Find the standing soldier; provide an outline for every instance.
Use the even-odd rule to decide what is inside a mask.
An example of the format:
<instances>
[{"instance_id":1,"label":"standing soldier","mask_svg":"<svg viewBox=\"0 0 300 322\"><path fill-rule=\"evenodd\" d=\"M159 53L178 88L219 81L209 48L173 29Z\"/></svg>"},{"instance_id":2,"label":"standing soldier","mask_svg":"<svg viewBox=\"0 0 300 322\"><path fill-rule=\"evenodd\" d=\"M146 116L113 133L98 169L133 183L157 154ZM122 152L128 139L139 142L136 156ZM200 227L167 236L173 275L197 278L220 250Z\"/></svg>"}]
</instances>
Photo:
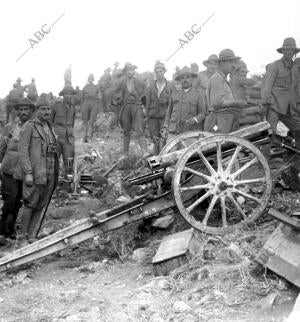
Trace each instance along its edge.
<instances>
[{"instance_id":1,"label":"standing soldier","mask_svg":"<svg viewBox=\"0 0 300 322\"><path fill-rule=\"evenodd\" d=\"M240 109L247 107L247 103L244 101L235 99L229 82L227 78L229 74L234 72L235 66L240 57L235 56L234 52L230 49L225 49L220 52L218 63L218 71L213 74L209 79L206 94L208 106L208 114L205 120L204 130L210 132L226 133L226 134L239 129L239 121Z\"/></svg>"},{"instance_id":2,"label":"standing soldier","mask_svg":"<svg viewBox=\"0 0 300 322\"><path fill-rule=\"evenodd\" d=\"M208 83L209 78L216 72L218 65L218 56L214 54L213 54L209 56L207 60L203 61L203 65L207 68L204 70L198 73L198 76L193 84L193 87L199 90L201 94L205 99L206 95L206 90Z\"/></svg>"},{"instance_id":3,"label":"standing soldier","mask_svg":"<svg viewBox=\"0 0 300 322\"><path fill-rule=\"evenodd\" d=\"M73 104L73 97L76 93L72 86L65 86L58 96L63 96L63 101L55 103L53 107L50 119L54 127L55 134L57 135L58 144L62 155L64 166L64 176L67 177L67 175L73 173L73 166L72 161L74 160L75 148L74 127L76 112L75 106Z\"/></svg>"},{"instance_id":4,"label":"standing soldier","mask_svg":"<svg viewBox=\"0 0 300 322\"><path fill-rule=\"evenodd\" d=\"M192 87L193 79L197 77L197 74L187 67L185 67L176 74L175 80L181 82L182 90L178 91L172 93L164 124L163 134L164 138L168 134L168 141L169 141L180 133L193 130L203 130L203 126L205 117L205 105L204 100L200 93Z\"/></svg>"},{"instance_id":5,"label":"standing soldier","mask_svg":"<svg viewBox=\"0 0 300 322\"><path fill-rule=\"evenodd\" d=\"M93 74L90 74L88 78L88 82L85 86L82 91L83 99L82 113L82 117L85 129L84 143L89 141L89 137L91 138L93 134L94 126L94 124L97 118L99 108L98 107L98 101L99 99L98 94L100 94L100 91L98 87L92 82L94 82L94 78ZM91 132L89 136L89 128L91 128Z\"/></svg>"},{"instance_id":6,"label":"standing soldier","mask_svg":"<svg viewBox=\"0 0 300 322\"><path fill-rule=\"evenodd\" d=\"M27 85L26 84L27 96L32 102L36 102L38 98L38 94L35 82L35 80L36 79L32 78L31 83Z\"/></svg>"},{"instance_id":7,"label":"standing soldier","mask_svg":"<svg viewBox=\"0 0 300 322\"><path fill-rule=\"evenodd\" d=\"M134 71L138 67L130 63L126 63L123 72L126 75L118 81L115 85L113 89L114 93L120 92L122 99L122 107L119 114L119 123L124 133L123 143L124 157L127 157L129 152L129 148L131 131L134 130L138 138L138 141L144 157L148 156L147 149L147 144L146 140L144 136L144 117L142 107L141 99L145 94L145 83L139 80L134 77Z\"/></svg>"},{"instance_id":8,"label":"standing soldier","mask_svg":"<svg viewBox=\"0 0 300 322\"><path fill-rule=\"evenodd\" d=\"M268 110L267 115L267 119L270 124L273 133L272 138L273 143L275 143L275 137L278 121L282 121L291 131L295 139L297 149L300 149L300 118L299 113L296 109L296 101L295 94L293 90L293 78L292 76L293 58L300 50L296 45L295 38L285 38L282 46L276 50L284 57L268 65L266 72L262 94L262 104L267 106Z\"/></svg>"},{"instance_id":9,"label":"standing soldier","mask_svg":"<svg viewBox=\"0 0 300 322\"><path fill-rule=\"evenodd\" d=\"M154 71L156 80L152 82L147 90L146 99L146 114L148 125L149 130L151 138L154 144L153 154L158 155L162 147L161 134L160 134L163 127L166 114L172 90L172 85L168 82L164 76L166 69L164 64L160 62L155 63Z\"/></svg>"},{"instance_id":10,"label":"standing soldier","mask_svg":"<svg viewBox=\"0 0 300 322\"><path fill-rule=\"evenodd\" d=\"M2 214L0 221L0 243L6 239L4 238L15 238L15 224L18 212L22 204L21 202L22 196L22 181L18 180L13 177L14 172L19 159L18 149L18 145L20 137L20 132L26 122L30 119L34 109L34 103L27 98L23 98L14 106L17 111L18 121L11 122L4 127L2 135L0 138L0 155L2 190L2 197L3 201Z\"/></svg>"},{"instance_id":11,"label":"standing soldier","mask_svg":"<svg viewBox=\"0 0 300 322\"><path fill-rule=\"evenodd\" d=\"M44 208L50 200L57 183L58 177L58 145L50 122L51 110L50 104L43 95L36 104L37 110L35 118L27 122L20 135L19 148L18 146L19 160L14 175L16 179L23 181L23 205L19 212L17 220L17 227L18 239L20 243L20 247L24 247L29 242L33 241L36 236L42 220L42 212Z\"/></svg>"}]
</instances>

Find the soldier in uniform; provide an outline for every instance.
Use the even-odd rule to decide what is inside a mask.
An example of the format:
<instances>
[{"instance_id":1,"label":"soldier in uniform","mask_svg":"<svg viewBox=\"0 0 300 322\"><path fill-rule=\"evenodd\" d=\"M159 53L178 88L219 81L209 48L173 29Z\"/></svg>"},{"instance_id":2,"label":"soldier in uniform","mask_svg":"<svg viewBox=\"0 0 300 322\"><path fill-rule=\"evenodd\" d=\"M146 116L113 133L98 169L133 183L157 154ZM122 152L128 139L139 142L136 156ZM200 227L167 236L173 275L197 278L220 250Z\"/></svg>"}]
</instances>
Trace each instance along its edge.
<instances>
[{"instance_id":1,"label":"soldier in uniform","mask_svg":"<svg viewBox=\"0 0 300 322\"><path fill-rule=\"evenodd\" d=\"M100 91L98 87L92 82L94 82L94 78L93 74L90 74L88 78L88 82L85 86L82 91L83 99L82 113L82 117L85 129L85 131L84 142L88 142L90 137L92 137L94 128L94 124L97 118L99 108L98 104ZM89 133L89 129L91 129L90 135Z\"/></svg>"},{"instance_id":2,"label":"soldier in uniform","mask_svg":"<svg viewBox=\"0 0 300 322\"><path fill-rule=\"evenodd\" d=\"M213 54L209 56L207 60L203 61L203 64L206 68L207 69L198 73L198 76L193 84L194 88L199 90L201 94L205 99L206 95L206 90L209 78L216 72L218 65L218 56L214 54Z\"/></svg>"},{"instance_id":3,"label":"soldier in uniform","mask_svg":"<svg viewBox=\"0 0 300 322\"><path fill-rule=\"evenodd\" d=\"M164 64L160 62L157 62L154 67L154 71L156 80L151 83L147 90L146 99L146 114L150 136L153 142L154 146L153 154L158 155L162 147L161 132L163 127L166 114L170 98L172 91L172 85L168 82L164 76L166 69Z\"/></svg>"},{"instance_id":4,"label":"soldier in uniform","mask_svg":"<svg viewBox=\"0 0 300 322\"><path fill-rule=\"evenodd\" d=\"M200 93L192 87L193 79L197 77L197 73L194 72L189 68L185 66L177 74L175 80L179 81L181 82L182 90L178 91L172 93L164 124L163 134L164 138L167 135L169 141L176 136L181 133L192 130L203 130L203 126L205 117L205 105L204 100Z\"/></svg>"},{"instance_id":5,"label":"soldier in uniform","mask_svg":"<svg viewBox=\"0 0 300 322\"><path fill-rule=\"evenodd\" d=\"M51 108L49 101L46 100L45 96L41 96L36 104L37 110L36 115L33 119L28 121L24 127L20 135L20 139L18 148L19 156L19 160L14 173L14 177L18 180L23 181L23 205L19 212L17 220L17 237L20 243L20 247L23 247L35 238L41 222L43 209L50 200L57 183L58 177L58 147L55 135L50 122Z\"/></svg>"},{"instance_id":6,"label":"soldier in uniform","mask_svg":"<svg viewBox=\"0 0 300 322\"><path fill-rule=\"evenodd\" d=\"M74 125L76 114L76 110L73 104L73 97L76 93L72 86L65 86L58 96L63 96L63 101L57 102L53 106L50 119L54 127L55 134L57 135L58 144L60 149L60 154L62 155L64 167L64 173L65 177L69 174L73 174L73 168L72 161L74 160L75 150Z\"/></svg>"},{"instance_id":7,"label":"soldier in uniform","mask_svg":"<svg viewBox=\"0 0 300 322\"><path fill-rule=\"evenodd\" d=\"M138 67L130 63L126 63L123 72L126 75L118 81L116 83L113 89L113 92L116 93L120 92L122 100L122 106L119 115L119 123L124 132L123 145L124 157L128 157L131 132L133 130L135 131L138 138L138 141L144 157L148 156L147 147L147 143L144 134L144 118L141 99L145 94L145 83L141 81L134 77L134 71Z\"/></svg>"},{"instance_id":8,"label":"soldier in uniform","mask_svg":"<svg viewBox=\"0 0 300 322\"><path fill-rule=\"evenodd\" d=\"M276 144L276 133L278 121L282 121L291 131L294 137L296 144L296 148L300 150L300 120L299 111L296 110L296 100L295 93L293 89L293 58L300 50L297 46L294 38L289 37L285 39L282 46L276 50L283 55L281 59L275 61L268 65L266 72L262 94L262 104L268 107L267 115L267 119L270 124L273 133L271 142Z\"/></svg>"},{"instance_id":9,"label":"soldier in uniform","mask_svg":"<svg viewBox=\"0 0 300 322\"><path fill-rule=\"evenodd\" d=\"M20 133L25 124L31 117L34 110L34 103L27 98L23 98L14 106L17 111L18 120L10 123L6 125L0 138L0 155L2 190L2 197L3 201L2 214L0 220L0 243L5 242L6 238L15 238L15 224L18 212L22 204L21 200L22 198L22 181L15 179L13 176L19 158L18 149L18 145L20 138Z\"/></svg>"},{"instance_id":10,"label":"soldier in uniform","mask_svg":"<svg viewBox=\"0 0 300 322\"><path fill-rule=\"evenodd\" d=\"M239 122L240 108L247 108L247 103L243 100L235 100L229 81L227 79L228 75L234 71L236 63L241 58L236 56L231 49L225 49L220 52L218 62L218 70L210 78L208 82L206 94L208 106L207 116L205 120L204 130L209 132L228 133L239 129Z\"/></svg>"}]
</instances>

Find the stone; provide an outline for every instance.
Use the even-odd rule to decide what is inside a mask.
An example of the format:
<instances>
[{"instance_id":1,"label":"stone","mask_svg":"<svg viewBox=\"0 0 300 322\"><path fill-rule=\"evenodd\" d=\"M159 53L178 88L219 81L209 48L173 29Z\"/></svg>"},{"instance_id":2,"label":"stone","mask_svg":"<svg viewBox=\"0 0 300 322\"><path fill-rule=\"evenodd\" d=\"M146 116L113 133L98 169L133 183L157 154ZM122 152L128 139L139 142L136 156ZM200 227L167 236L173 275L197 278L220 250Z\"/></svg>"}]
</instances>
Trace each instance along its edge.
<instances>
[{"instance_id":1,"label":"stone","mask_svg":"<svg viewBox=\"0 0 300 322\"><path fill-rule=\"evenodd\" d=\"M175 219L173 215L170 214L156 219L152 222L152 226L158 228L163 229L167 229L171 226Z\"/></svg>"},{"instance_id":2,"label":"stone","mask_svg":"<svg viewBox=\"0 0 300 322\"><path fill-rule=\"evenodd\" d=\"M178 300L173 303L173 308L176 313L180 313L191 310L190 306L183 301Z\"/></svg>"},{"instance_id":3,"label":"stone","mask_svg":"<svg viewBox=\"0 0 300 322\"><path fill-rule=\"evenodd\" d=\"M135 250L134 251L132 255L132 259L137 262L140 263L142 263L146 258L148 254L148 252L147 248L139 248Z\"/></svg>"},{"instance_id":4,"label":"stone","mask_svg":"<svg viewBox=\"0 0 300 322\"><path fill-rule=\"evenodd\" d=\"M99 321L100 322L102 321L100 313L100 309L97 307L92 307L88 309L89 310L85 312L81 312L74 314L70 315L64 320L65 322L84 321L91 321L95 322Z\"/></svg>"}]
</instances>

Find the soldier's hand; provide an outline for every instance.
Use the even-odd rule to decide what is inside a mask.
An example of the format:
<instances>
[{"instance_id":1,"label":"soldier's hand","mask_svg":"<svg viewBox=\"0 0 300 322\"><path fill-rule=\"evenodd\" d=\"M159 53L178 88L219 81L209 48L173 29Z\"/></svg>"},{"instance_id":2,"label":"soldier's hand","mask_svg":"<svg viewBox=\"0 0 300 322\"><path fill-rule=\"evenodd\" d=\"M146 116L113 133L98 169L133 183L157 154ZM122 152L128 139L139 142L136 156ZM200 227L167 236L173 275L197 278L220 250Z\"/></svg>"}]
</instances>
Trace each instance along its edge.
<instances>
[{"instance_id":1,"label":"soldier's hand","mask_svg":"<svg viewBox=\"0 0 300 322\"><path fill-rule=\"evenodd\" d=\"M25 179L25 183L28 187L32 187L33 185L33 178L32 174L26 174Z\"/></svg>"},{"instance_id":2,"label":"soldier's hand","mask_svg":"<svg viewBox=\"0 0 300 322\"><path fill-rule=\"evenodd\" d=\"M185 121L185 125L188 127L190 127L194 125L196 122L197 124L197 122L196 118L192 117L194 118L191 118Z\"/></svg>"},{"instance_id":3,"label":"soldier's hand","mask_svg":"<svg viewBox=\"0 0 300 322\"><path fill-rule=\"evenodd\" d=\"M237 100L236 102L236 106L241 108L245 108L248 107L247 102L242 100Z\"/></svg>"}]
</instances>

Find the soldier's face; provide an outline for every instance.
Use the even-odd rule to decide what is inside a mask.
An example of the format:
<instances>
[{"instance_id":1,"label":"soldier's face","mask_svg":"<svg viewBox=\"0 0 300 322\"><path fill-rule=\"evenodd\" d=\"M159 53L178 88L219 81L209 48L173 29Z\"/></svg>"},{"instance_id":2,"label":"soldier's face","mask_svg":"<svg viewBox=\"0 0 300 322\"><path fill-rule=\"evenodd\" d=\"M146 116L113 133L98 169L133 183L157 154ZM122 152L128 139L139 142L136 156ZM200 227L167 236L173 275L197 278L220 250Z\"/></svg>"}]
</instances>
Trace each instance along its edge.
<instances>
[{"instance_id":1,"label":"soldier's face","mask_svg":"<svg viewBox=\"0 0 300 322\"><path fill-rule=\"evenodd\" d=\"M289 60L293 60L292 59L295 54L295 50L291 48L290 49L286 48L284 48L283 50L282 48L282 53L285 58Z\"/></svg>"},{"instance_id":2,"label":"soldier's face","mask_svg":"<svg viewBox=\"0 0 300 322\"><path fill-rule=\"evenodd\" d=\"M217 62L212 62L214 61L207 63L207 68L208 72L213 73L217 70L218 64Z\"/></svg>"},{"instance_id":3,"label":"soldier's face","mask_svg":"<svg viewBox=\"0 0 300 322\"><path fill-rule=\"evenodd\" d=\"M40 106L37 112L37 115L41 120L46 121L50 119L51 111L51 107L49 106Z\"/></svg>"},{"instance_id":4,"label":"soldier's face","mask_svg":"<svg viewBox=\"0 0 300 322\"><path fill-rule=\"evenodd\" d=\"M155 73L157 81L158 80L162 80L164 78L165 70L162 68L156 68Z\"/></svg>"},{"instance_id":5,"label":"soldier's face","mask_svg":"<svg viewBox=\"0 0 300 322\"><path fill-rule=\"evenodd\" d=\"M134 70L130 69L128 70L127 70L126 74L128 78L132 78L134 74Z\"/></svg>"},{"instance_id":6,"label":"soldier's face","mask_svg":"<svg viewBox=\"0 0 300 322\"><path fill-rule=\"evenodd\" d=\"M18 109L18 116L22 122L25 122L29 120L31 116L32 112L32 109L28 106L20 106Z\"/></svg>"},{"instance_id":7,"label":"soldier's face","mask_svg":"<svg viewBox=\"0 0 300 322\"><path fill-rule=\"evenodd\" d=\"M190 75L183 75L180 80L181 80L181 84L183 89L187 89L191 87L192 85L192 76Z\"/></svg>"}]
</instances>

